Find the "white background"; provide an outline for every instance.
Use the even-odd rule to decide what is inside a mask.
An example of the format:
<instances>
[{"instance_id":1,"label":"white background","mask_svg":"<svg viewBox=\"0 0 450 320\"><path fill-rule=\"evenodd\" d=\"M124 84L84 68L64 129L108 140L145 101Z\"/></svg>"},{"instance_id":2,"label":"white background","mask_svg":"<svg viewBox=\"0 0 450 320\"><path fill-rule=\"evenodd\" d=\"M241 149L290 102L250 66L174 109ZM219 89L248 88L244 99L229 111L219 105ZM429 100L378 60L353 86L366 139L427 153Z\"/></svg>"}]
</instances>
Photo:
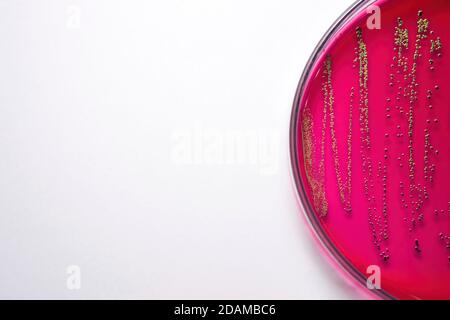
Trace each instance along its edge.
<instances>
[{"instance_id":1,"label":"white background","mask_svg":"<svg viewBox=\"0 0 450 320\"><path fill-rule=\"evenodd\" d=\"M323 34L339 15L351 4L351 0L278 1L256 0L76 1L46 0L0 1L0 298L142 298L159 299L346 299L363 297L334 270L320 252L309 231L297 202L290 176L288 141L289 117L297 83L306 61ZM259 141L249 145L252 151L238 161L234 154L241 152L237 143L226 146L216 142L227 137L242 138L248 133ZM71 265L81 267L81 290L68 290L66 268ZM217 152L211 157L207 150L212 146Z\"/></svg>"}]
</instances>

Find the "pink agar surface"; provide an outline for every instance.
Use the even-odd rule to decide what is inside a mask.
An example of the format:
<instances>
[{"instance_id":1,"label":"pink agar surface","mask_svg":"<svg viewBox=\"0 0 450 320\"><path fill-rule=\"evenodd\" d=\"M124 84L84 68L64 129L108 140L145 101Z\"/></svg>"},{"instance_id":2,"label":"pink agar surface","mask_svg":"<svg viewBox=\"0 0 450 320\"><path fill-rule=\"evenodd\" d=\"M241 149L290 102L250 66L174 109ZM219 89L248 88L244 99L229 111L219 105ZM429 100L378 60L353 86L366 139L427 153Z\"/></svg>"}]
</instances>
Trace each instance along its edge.
<instances>
[{"instance_id":1,"label":"pink agar surface","mask_svg":"<svg viewBox=\"0 0 450 320\"><path fill-rule=\"evenodd\" d=\"M315 230L323 234L346 262L364 277L368 277L367 268L372 265L380 266L381 275L381 289L392 297L400 299L450 299L450 176L449 172L450 152L450 0L383 0L371 2L380 8L381 29L369 29L366 22L372 13L363 8L357 12L326 42L322 52L313 64L298 100L295 139L297 176L311 213L318 222Z\"/></svg>"}]
</instances>

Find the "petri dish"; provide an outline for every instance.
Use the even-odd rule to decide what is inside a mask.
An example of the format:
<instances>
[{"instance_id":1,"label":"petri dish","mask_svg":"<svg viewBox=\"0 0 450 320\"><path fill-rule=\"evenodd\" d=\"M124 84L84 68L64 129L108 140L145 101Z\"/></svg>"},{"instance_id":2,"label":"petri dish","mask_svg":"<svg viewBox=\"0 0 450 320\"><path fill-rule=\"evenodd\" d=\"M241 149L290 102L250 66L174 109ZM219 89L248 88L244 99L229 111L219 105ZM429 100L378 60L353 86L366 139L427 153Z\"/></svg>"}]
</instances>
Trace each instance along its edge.
<instances>
[{"instance_id":1,"label":"petri dish","mask_svg":"<svg viewBox=\"0 0 450 320\"><path fill-rule=\"evenodd\" d=\"M356 2L337 20L320 41L309 60L301 77L294 100L290 130L290 143L292 171L298 195L308 221L321 243L338 263L339 268L380 297L388 299L450 299L450 193L448 188L450 155L449 139L450 111L450 0L380 0Z\"/></svg>"}]
</instances>

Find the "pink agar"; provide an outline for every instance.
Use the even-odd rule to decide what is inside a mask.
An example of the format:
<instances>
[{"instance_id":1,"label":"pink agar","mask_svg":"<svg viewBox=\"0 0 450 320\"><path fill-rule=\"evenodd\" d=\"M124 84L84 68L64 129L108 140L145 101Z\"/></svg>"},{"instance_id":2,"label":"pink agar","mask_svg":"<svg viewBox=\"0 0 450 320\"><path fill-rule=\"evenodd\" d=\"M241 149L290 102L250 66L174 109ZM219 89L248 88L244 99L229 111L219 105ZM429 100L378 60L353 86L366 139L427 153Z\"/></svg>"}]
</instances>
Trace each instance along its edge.
<instances>
[{"instance_id":1,"label":"pink agar","mask_svg":"<svg viewBox=\"0 0 450 320\"><path fill-rule=\"evenodd\" d=\"M450 176L449 172L450 152L450 0L383 0L371 2L380 8L381 29L368 29L367 21L375 11L366 12L366 6L358 10L327 41L312 66L294 106L298 111L294 117L294 163L298 188L304 196L305 204L311 218L316 221L316 231L326 238L340 257L356 272L366 278L369 265L380 266L382 292L391 297L401 299L450 299Z\"/></svg>"}]
</instances>

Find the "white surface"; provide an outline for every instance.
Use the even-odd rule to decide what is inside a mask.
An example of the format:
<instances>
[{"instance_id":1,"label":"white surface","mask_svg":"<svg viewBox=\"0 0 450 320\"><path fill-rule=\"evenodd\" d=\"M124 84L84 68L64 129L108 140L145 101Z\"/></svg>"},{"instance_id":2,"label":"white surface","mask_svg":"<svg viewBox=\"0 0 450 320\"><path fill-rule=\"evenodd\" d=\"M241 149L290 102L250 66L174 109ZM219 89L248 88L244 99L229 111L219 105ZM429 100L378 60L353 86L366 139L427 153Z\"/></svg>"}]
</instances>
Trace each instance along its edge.
<instances>
[{"instance_id":1,"label":"white surface","mask_svg":"<svg viewBox=\"0 0 450 320\"><path fill-rule=\"evenodd\" d=\"M256 0L248 1L173 1L86 1L11 1L1 0L0 9L0 298L64 298L300 299L361 298L329 265L319 252L300 213L291 181L288 153L288 129L291 106L298 80L308 57L323 34L336 18L351 4L351 0L277 1ZM70 264L81 267L81 290L68 290L66 269ZM249 141L246 149L240 149L242 140Z\"/></svg>"}]
</instances>

